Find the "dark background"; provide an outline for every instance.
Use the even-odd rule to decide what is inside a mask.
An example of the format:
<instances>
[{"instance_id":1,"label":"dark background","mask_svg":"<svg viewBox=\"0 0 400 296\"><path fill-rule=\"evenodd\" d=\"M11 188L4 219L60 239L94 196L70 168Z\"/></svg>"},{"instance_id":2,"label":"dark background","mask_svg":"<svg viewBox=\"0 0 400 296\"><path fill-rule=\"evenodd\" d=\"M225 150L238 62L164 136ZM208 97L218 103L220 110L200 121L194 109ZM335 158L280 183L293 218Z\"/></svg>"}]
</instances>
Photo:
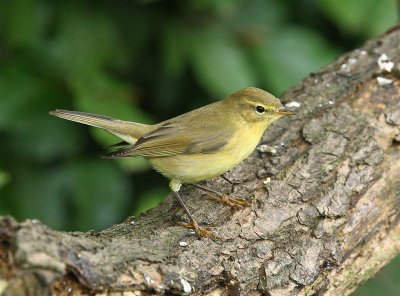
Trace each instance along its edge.
<instances>
[{"instance_id":1,"label":"dark background","mask_svg":"<svg viewBox=\"0 0 400 296\"><path fill-rule=\"evenodd\" d=\"M252 86L263 88L278 96L310 73L331 62L343 53L362 45L364 41L385 31L399 21L399 3L395 0L300 0L296 1L250 0L112 1L52 0L0 0L0 215L12 215L20 220L28 218L38 219L54 228L64 230L99 230L121 221L129 215L137 215L160 202L168 193L168 181L153 171L143 159L106 160L99 158L104 152L102 147L118 142L116 138L104 132L49 116L48 111L59 108L97 113L139 122L154 123L217 100L243 87ZM400 272L400 261L399 257L378 276L357 291L356 295L398 295Z\"/></svg>"}]
</instances>

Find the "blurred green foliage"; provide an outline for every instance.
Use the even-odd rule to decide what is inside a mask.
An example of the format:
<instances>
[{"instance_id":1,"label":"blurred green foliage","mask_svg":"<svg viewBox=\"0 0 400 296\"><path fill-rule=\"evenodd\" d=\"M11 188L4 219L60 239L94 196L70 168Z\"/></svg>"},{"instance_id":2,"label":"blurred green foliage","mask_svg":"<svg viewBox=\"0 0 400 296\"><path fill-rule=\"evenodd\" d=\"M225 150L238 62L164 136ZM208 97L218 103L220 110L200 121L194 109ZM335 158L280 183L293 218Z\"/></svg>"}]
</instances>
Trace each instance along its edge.
<instances>
[{"instance_id":1,"label":"blurred green foliage","mask_svg":"<svg viewBox=\"0 0 400 296\"><path fill-rule=\"evenodd\" d=\"M398 21L398 9L396 0L246 0L137 1L27 0L0 1L0 215L9 214L19 219L34 218L59 229L75 230L102 229L121 220L128 215L137 214L157 204L168 194L167 181L151 170L143 159L127 159L115 161L100 159L102 148L117 141L114 137L102 131L88 128L49 116L48 111L57 108L77 110L103 114L123 119L150 123L166 119L218 99L244 86L257 86L268 90L278 96L311 72L330 62L345 51L361 45L363 41L384 31Z\"/></svg>"}]
</instances>

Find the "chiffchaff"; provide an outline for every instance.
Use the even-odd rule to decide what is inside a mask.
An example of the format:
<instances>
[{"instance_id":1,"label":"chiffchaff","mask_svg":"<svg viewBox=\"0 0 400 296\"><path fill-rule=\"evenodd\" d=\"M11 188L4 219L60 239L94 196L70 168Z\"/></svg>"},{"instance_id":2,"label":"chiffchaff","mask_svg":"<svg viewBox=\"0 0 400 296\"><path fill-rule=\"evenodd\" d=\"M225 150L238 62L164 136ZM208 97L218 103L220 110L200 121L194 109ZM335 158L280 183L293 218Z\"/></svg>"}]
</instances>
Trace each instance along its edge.
<instances>
[{"instance_id":1,"label":"chiffchaff","mask_svg":"<svg viewBox=\"0 0 400 296\"><path fill-rule=\"evenodd\" d=\"M191 184L218 176L231 169L251 154L259 142L266 128L274 121L285 115L294 115L294 112L286 111L278 99L269 93L257 88L249 87L238 91L217 102L205 106L157 124L150 125L120 120L105 116L81 112L62 110L56 110L49 113L54 116L104 129L125 141L126 146L106 155L105 158L112 158L142 156L148 159L154 168L170 180L169 187L184 208L191 221L188 227L193 228L199 236L210 236L209 231L199 226L180 197L178 193L182 184ZM244 199L232 198L224 196L223 200L228 204L239 207L249 205ZM218 194L219 193L196 184L196 187Z\"/></svg>"}]
</instances>

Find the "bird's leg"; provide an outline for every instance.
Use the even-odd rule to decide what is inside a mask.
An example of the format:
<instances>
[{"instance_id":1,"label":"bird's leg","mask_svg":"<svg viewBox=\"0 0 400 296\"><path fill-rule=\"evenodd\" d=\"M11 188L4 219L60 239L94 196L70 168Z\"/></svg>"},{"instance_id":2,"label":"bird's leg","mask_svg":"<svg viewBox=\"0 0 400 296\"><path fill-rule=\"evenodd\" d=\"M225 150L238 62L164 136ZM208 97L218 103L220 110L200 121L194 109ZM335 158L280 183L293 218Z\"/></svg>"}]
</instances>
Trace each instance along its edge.
<instances>
[{"instance_id":1,"label":"bird's leg","mask_svg":"<svg viewBox=\"0 0 400 296\"><path fill-rule=\"evenodd\" d=\"M196 184L193 183L189 185L212 194L208 194L210 198L219 202L224 203L236 209L242 209L242 208L251 206L251 203L250 203L246 200L242 198L235 197L231 197L228 195L219 192L209 188Z\"/></svg>"},{"instance_id":2,"label":"bird's leg","mask_svg":"<svg viewBox=\"0 0 400 296\"><path fill-rule=\"evenodd\" d=\"M172 191L172 192L181 205L185 211L190 221L190 223L186 223L180 222L179 225L191 229L193 229L198 236L201 237L217 238L215 234L213 233L209 227L200 227L189 210L188 208L183 201L178 192L182 184L179 181L173 180L170 183L170 187Z\"/></svg>"},{"instance_id":3,"label":"bird's leg","mask_svg":"<svg viewBox=\"0 0 400 296\"><path fill-rule=\"evenodd\" d=\"M203 237L215 238L216 237L209 227L200 227L197 222L194 218L185 204L178 193L173 191L173 193L178 200L185 211L190 221L190 223L179 222L179 225L191 229L193 229L198 236Z\"/></svg>"},{"instance_id":4,"label":"bird's leg","mask_svg":"<svg viewBox=\"0 0 400 296\"><path fill-rule=\"evenodd\" d=\"M222 174L221 176L220 174L220 177L229 183L233 185L235 184L239 184L241 183L237 181L233 181L229 179L229 178L224 175L226 174Z\"/></svg>"}]
</instances>

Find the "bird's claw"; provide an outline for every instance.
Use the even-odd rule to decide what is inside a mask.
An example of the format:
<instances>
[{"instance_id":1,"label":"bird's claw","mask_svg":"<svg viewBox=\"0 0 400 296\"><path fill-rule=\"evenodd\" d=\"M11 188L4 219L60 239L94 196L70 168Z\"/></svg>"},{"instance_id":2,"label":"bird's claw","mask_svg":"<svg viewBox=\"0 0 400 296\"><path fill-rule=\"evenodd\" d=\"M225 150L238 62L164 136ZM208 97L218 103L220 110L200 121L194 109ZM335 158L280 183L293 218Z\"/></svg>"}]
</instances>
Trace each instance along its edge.
<instances>
[{"instance_id":1,"label":"bird's claw","mask_svg":"<svg viewBox=\"0 0 400 296\"><path fill-rule=\"evenodd\" d=\"M219 238L218 237L211 229L213 228L209 227L202 227L197 224L197 222L193 222L189 223L179 222L178 224L183 227L191 229L200 237L215 239Z\"/></svg>"},{"instance_id":2,"label":"bird's claw","mask_svg":"<svg viewBox=\"0 0 400 296\"><path fill-rule=\"evenodd\" d=\"M214 196L216 195L210 195L210 198L217 201L228 205L235 209L242 209L246 207L250 207L252 205L246 199L235 197L231 197L225 194Z\"/></svg>"}]
</instances>

